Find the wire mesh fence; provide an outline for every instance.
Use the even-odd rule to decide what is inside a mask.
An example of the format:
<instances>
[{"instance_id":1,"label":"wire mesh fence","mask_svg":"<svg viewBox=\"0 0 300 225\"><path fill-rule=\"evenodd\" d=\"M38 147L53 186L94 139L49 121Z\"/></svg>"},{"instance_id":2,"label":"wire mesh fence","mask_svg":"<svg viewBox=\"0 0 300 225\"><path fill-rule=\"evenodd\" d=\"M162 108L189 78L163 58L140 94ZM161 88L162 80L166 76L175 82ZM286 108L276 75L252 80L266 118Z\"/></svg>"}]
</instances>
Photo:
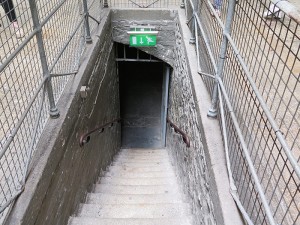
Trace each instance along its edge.
<instances>
[{"instance_id":1,"label":"wire mesh fence","mask_svg":"<svg viewBox=\"0 0 300 225\"><path fill-rule=\"evenodd\" d=\"M34 1L10 0L1 0L0 15L0 114L0 221L2 224L5 213L9 210L9 206L23 190L30 163L40 136L49 117L49 108L51 116L57 116L58 112L55 106L71 76L77 72L80 62L80 58L85 46L85 18L90 17L91 31L95 30L101 19L102 2L95 0L87 0L87 4L90 10L89 15L84 9L82 0L75 1L67 0L38 0Z\"/></svg>"},{"instance_id":2,"label":"wire mesh fence","mask_svg":"<svg viewBox=\"0 0 300 225\"><path fill-rule=\"evenodd\" d=\"M295 7L286 1L254 0L235 1L227 0L200 1L186 1L186 9L187 19L192 18L189 23L190 28L195 35L191 40L196 39L195 43L199 58L199 71L209 90L213 99L212 110L210 114L214 113L214 105L222 112L219 116L221 126L224 126L223 139L228 151L228 159L235 188L238 196L237 202L241 204L241 211L245 210L244 217L248 224L300 224L300 180L299 176L300 152L300 38L300 14ZM220 96L218 100L218 90Z\"/></svg>"}]
</instances>

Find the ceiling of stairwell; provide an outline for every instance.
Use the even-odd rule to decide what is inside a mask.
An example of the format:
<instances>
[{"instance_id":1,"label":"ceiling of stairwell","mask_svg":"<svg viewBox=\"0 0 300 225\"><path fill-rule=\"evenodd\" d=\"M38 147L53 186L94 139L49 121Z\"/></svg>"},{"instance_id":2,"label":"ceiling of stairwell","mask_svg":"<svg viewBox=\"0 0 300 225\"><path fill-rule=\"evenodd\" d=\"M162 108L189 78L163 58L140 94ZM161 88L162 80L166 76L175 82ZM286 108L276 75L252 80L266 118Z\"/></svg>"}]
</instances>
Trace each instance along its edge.
<instances>
[{"instance_id":1,"label":"ceiling of stairwell","mask_svg":"<svg viewBox=\"0 0 300 225\"><path fill-rule=\"evenodd\" d=\"M126 33L130 30L130 26L142 26L152 26L156 28L154 30L158 31L157 38L157 45L154 47L139 47L139 49L149 54L154 56L171 65L174 66L175 62L174 57L174 49L176 37L175 36L175 29L177 17L177 12L172 10L157 10L146 9L137 11L133 10L112 10L111 22L112 28L112 35L113 41L129 45L129 34Z\"/></svg>"}]
</instances>

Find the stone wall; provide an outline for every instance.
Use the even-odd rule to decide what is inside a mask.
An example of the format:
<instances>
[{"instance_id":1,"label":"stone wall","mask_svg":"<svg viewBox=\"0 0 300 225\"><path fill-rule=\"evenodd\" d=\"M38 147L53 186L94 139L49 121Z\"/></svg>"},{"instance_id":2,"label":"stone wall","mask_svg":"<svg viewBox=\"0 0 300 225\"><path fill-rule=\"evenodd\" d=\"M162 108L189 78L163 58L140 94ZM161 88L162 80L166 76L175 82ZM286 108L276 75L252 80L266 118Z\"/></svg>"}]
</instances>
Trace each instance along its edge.
<instances>
[{"instance_id":1,"label":"stone wall","mask_svg":"<svg viewBox=\"0 0 300 225\"><path fill-rule=\"evenodd\" d=\"M190 74L190 69L186 55L181 28L177 17L175 21L174 35L176 38L176 43L174 47L174 61L173 72L170 80L169 99L168 118L181 129L189 135L191 141L191 145L189 149L182 140L181 136L177 134L168 126L167 131L167 147L173 160L173 164L176 166L183 189L188 196L192 203L192 212L195 217L195 224L203 224L207 225L216 224L222 224L222 217L216 216L216 209L219 208L218 203L212 194L211 184L213 183L213 175L211 171L208 167L210 167L208 155L204 153L207 148L203 136L204 134L199 113L199 107L196 100L194 89Z\"/></svg>"},{"instance_id":2,"label":"stone wall","mask_svg":"<svg viewBox=\"0 0 300 225\"><path fill-rule=\"evenodd\" d=\"M84 201L86 191L90 189L102 170L106 169L111 162L113 157L120 148L120 124L107 129L101 134L97 133L91 136L91 140L83 148L79 147L79 137L85 132L119 117L119 91L118 80L115 63L115 59L111 37L110 15L107 11L100 26L99 36L93 36L93 44L89 46L83 63L79 72L70 82L59 102L58 107L61 112L60 118L55 120L49 120L38 146L35 164L28 178L24 192L18 199L7 224L15 225L19 224L26 225L42 225L67 224L70 215L74 213L80 202ZM90 87L87 98L81 98L79 90L82 85Z\"/></svg>"}]
</instances>

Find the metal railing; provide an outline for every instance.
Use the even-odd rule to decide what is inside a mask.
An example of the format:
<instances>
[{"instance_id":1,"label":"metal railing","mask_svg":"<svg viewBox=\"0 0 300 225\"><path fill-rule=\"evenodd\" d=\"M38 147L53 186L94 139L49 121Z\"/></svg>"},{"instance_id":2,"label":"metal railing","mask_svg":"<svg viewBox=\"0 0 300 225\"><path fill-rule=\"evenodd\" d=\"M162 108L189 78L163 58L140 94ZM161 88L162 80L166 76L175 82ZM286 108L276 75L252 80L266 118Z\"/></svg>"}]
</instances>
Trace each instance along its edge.
<instances>
[{"instance_id":1,"label":"metal railing","mask_svg":"<svg viewBox=\"0 0 300 225\"><path fill-rule=\"evenodd\" d=\"M76 74L80 64L80 59L85 47L85 43L91 43L91 33L101 21L102 2L97 0L80 0L76 1L66 0L1 0L0 17L0 123L0 224L3 219L3 213L14 200L23 190L33 154L40 136L49 117L55 118L59 117L59 109L55 106L70 78Z\"/></svg>"},{"instance_id":2,"label":"metal railing","mask_svg":"<svg viewBox=\"0 0 300 225\"><path fill-rule=\"evenodd\" d=\"M1 0L0 15L0 146L0 209L1 213L22 192L32 156L39 138L49 117L56 117L60 114L56 104L69 80L76 74L80 64L80 59L86 43L91 41L91 34L101 20L101 10L103 6L144 8L145 7L160 8L175 5L185 7L188 22L193 34L190 43L195 44L198 57L198 69L213 99L209 116L219 116L222 128L232 195L248 224L300 224L299 162L300 158L300 98L299 71L300 59L299 52L300 34L299 15L293 6L286 1L273 1L276 7L268 0L245 0L241 1L229 0L207 0L141 1L57 0L13 0L14 14L11 10L5 11L2 3L12 0ZM282 17L273 20L264 17Z\"/></svg>"},{"instance_id":3,"label":"metal railing","mask_svg":"<svg viewBox=\"0 0 300 225\"><path fill-rule=\"evenodd\" d=\"M212 105L207 116L215 117L219 115L224 141L231 192L247 224L300 224L300 131L300 14L293 5L286 1L254 0L237 1L233 0L200 0L196 1L186 0L185 8L187 17L187 22L192 32L190 43L195 45L198 61L198 72L202 77L212 97Z\"/></svg>"},{"instance_id":4,"label":"metal railing","mask_svg":"<svg viewBox=\"0 0 300 225\"><path fill-rule=\"evenodd\" d=\"M183 141L189 149L190 145L190 139L188 135L177 126L168 118L167 119L167 124L168 122L170 126L173 130L174 128L174 132L180 135L181 135Z\"/></svg>"},{"instance_id":5,"label":"metal railing","mask_svg":"<svg viewBox=\"0 0 300 225\"><path fill-rule=\"evenodd\" d=\"M113 125L121 122L121 118L120 118L113 120L105 124L98 126L95 128L87 132L80 136L79 144L81 148L82 147L87 143L90 141L91 135L95 133L95 132L102 133L105 131L105 128L110 127L108 128L115 126Z\"/></svg>"}]
</instances>

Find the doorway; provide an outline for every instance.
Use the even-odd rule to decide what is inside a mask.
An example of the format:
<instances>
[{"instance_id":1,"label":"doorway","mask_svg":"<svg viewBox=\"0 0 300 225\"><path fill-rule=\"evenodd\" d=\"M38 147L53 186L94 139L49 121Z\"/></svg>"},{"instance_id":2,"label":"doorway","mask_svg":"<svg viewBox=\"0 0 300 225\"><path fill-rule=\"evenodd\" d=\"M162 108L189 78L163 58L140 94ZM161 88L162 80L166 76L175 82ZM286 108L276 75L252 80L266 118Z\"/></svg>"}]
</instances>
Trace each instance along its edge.
<instances>
[{"instance_id":1,"label":"doorway","mask_svg":"<svg viewBox=\"0 0 300 225\"><path fill-rule=\"evenodd\" d=\"M118 70L120 82L120 107L122 122L121 135L123 148L161 148L165 146L165 134L168 92L169 70L165 63L157 59L151 62L136 59L136 60L131 59L129 60L117 57L118 65ZM132 51L133 47L129 50Z\"/></svg>"}]
</instances>

